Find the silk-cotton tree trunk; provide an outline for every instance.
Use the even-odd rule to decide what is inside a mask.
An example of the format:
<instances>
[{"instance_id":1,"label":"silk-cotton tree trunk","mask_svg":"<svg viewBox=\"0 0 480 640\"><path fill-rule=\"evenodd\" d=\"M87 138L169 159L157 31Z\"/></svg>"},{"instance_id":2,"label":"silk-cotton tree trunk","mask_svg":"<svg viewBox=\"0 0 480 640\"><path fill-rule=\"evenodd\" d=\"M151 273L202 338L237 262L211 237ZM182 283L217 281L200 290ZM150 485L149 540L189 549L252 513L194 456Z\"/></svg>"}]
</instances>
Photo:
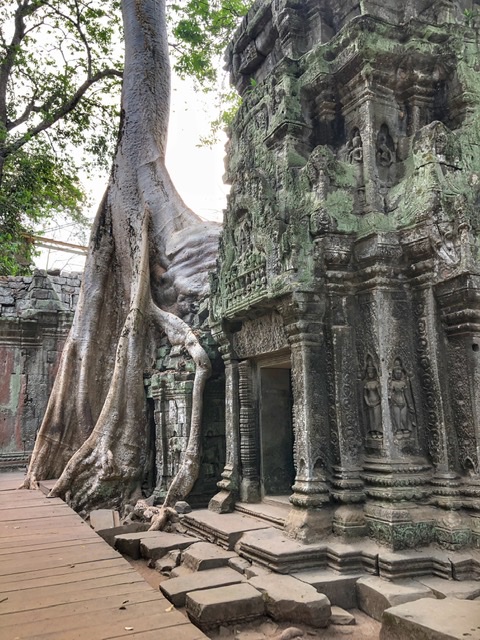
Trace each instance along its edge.
<instances>
[{"instance_id":1,"label":"silk-cotton tree trunk","mask_svg":"<svg viewBox=\"0 0 480 640\"><path fill-rule=\"evenodd\" d=\"M119 507L139 497L146 456L146 399L143 376L145 369L151 366L158 337L165 331L172 344L183 344L196 362L190 443L168 504L190 490L198 474L203 387L210 371L210 362L194 334L180 317L189 312L191 303L206 292L208 271L214 266L219 226L204 222L186 207L173 186L165 166L165 154L169 109L170 75L165 18L165 0L122 0L125 40L125 67L119 140L108 187L93 227L80 297L72 327L64 348L58 373L36 443L24 486L32 489L40 479L59 478L50 495L64 496L75 509L85 511L102 506Z\"/></svg>"}]
</instances>

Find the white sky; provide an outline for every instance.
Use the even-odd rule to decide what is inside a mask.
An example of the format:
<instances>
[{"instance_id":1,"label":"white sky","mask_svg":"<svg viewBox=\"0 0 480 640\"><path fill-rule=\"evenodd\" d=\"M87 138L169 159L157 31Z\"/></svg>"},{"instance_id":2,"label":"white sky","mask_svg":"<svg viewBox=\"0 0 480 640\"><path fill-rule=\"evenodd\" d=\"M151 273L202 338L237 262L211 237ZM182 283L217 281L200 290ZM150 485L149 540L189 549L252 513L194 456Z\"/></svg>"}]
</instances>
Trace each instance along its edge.
<instances>
[{"instance_id":1,"label":"white sky","mask_svg":"<svg viewBox=\"0 0 480 640\"><path fill-rule=\"evenodd\" d=\"M175 75L172 80L172 103L167 153L167 164L172 178L180 194L190 208L202 217L221 221L229 187L223 184L222 177L224 171L223 158L226 138L212 148L198 146L202 136L208 136L210 131L210 122L219 115L214 106L215 96L196 92L190 80L182 81ZM35 262L36 266L43 269L64 269L68 271L82 271L84 260L82 256L55 251L43 250ZM104 191L106 183L106 176L87 185L92 193L93 204L87 214L93 218ZM69 227L55 231L50 228L44 236L78 245L78 240L72 236Z\"/></svg>"}]
</instances>

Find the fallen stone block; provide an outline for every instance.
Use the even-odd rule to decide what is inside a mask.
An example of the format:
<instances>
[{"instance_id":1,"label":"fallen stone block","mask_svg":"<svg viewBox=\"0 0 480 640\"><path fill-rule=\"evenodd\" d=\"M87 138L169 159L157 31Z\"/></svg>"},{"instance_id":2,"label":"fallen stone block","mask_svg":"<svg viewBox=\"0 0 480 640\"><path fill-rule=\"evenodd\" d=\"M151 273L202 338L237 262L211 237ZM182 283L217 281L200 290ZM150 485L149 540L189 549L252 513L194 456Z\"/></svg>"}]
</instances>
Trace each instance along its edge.
<instances>
[{"instance_id":1,"label":"fallen stone block","mask_svg":"<svg viewBox=\"0 0 480 640\"><path fill-rule=\"evenodd\" d=\"M183 577L181 576L190 575L194 572L192 570L182 565L180 565L172 570L170 574L170 578Z\"/></svg>"},{"instance_id":2,"label":"fallen stone block","mask_svg":"<svg viewBox=\"0 0 480 640\"><path fill-rule=\"evenodd\" d=\"M160 589L167 599L173 604L178 607L184 606L187 593L224 586L227 586L241 583L244 579L239 573L227 567L223 568L202 571L183 576L170 579L160 584Z\"/></svg>"},{"instance_id":3,"label":"fallen stone block","mask_svg":"<svg viewBox=\"0 0 480 640\"><path fill-rule=\"evenodd\" d=\"M190 592L186 598L186 607L187 613L192 622L203 630L207 630L225 624L243 623L259 618L264 615L265 611L262 595L248 583Z\"/></svg>"},{"instance_id":4,"label":"fallen stone block","mask_svg":"<svg viewBox=\"0 0 480 640\"><path fill-rule=\"evenodd\" d=\"M114 548L123 554L135 559L140 559L140 539L152 536L156 536L158 532L152 531L153 532L146 531L116 535L114 539Z\"/></svg>"},{"instance_id":5,"label":"fallen stone block","mask_svg":"<svg viewBox=\"0 0 480 640\"><path fill-rule=\"evenodd\" d=\"M286 621L294 623L303 623L317 628L328 626L331 614L330 602L326 596L317 592L315 588L288 575L271 574L252 578L248 583L262 593L268 615L277 621Z\"/></svg>"},{"instance_id":6,"label":"fallen stone block","mask_svg":"<svg viewBox=\"0 0 480 640\"><path fill-rule=\"evenodd\" d=\"M107 509L98 509L90 512L89 517L90 521L90 525L95 531L114 528L120 526L120 521L119 512L115 510Z\"/></svg>"},{"instance_id":7,"label":"fallen stone block","mask_svg":"<svg viewBox=\"0 0 480 640\"><path fill-rule=\"evenodd\" d=\"M352 625L356 624L355 616L344 609L335 605L331 606L331 616L330 620L331 624L338 625Z\"/></svg>"},{"instance_id":8,"label":"fallen stone block","mask_svg":"<svg viewBox=\"0 0 480 640\"><path fill-rule=\"evenodd\" d=\"M156 536L148 536L150 537L140 539L140 553L142 557L154 560L158 559L164 556L170 551L176 549L183 550L192 545L199 542L199 539L194 537L171 533L161 532L151 532L156 534Z\"/></svg>"},{"instance_id":9,"label":"fallen stone block","mask_svg":"<svg viewBox=\"0 0 480 640\"><path fill-rule=\"evenodd\" d=\"M356 583L361 576L357 574L355 575L341 575L328 570L314 569L310 569L303 571L292 574L294 577L314 587L320 593L325 594L332 604L346 609L357 608L357 602Z\"/></svg>"},{"instance_id":10,"label":"fallen stone block","mask_svg":"<svg viewBox=\"0 0 480 640\"><path fill-rule=\"evenodd\" d=\"M181 556L181 552L178 548L169 552L163 557L154 561L154 567L158 572L164 573L171 574L171 571L175 569L180 564Z\"/></svg>"},{"instance_id":11,"label":"fallen stone block","mask_svg":"<svg viewBox=\"0 0 480 640\"><path fill-rule=\"evenodd\" d=\"M392 607L384 612L379 640L408 640L412 639L431 640L480 640L480 602L453 598L446 598L441 600L427 599L422 599Z\"/></svg>"},{"instance_id":12,"label":"fallen stone block","mask_svg":"<svg viewBox=\"0 0 480 640\"><path fill-rule=\"evenodd\" d=\"M242 574L244 574L247 569L250 568L251 564L247 559L241 558L235 554L236 555L228 560L228 566Z\"/></svg>"},{"instance_id":13,"label":"fallen stone block","mask_svg":"<svg viewBox=\"0 0 480 640\"><path fill-rule=\"evenodd\" d=\"M171 550L176 549L184 549L199 540L193 537L156 531L142 531L134 533L116 535L114 545L118 551L135 559L142 557L154 560L162 557Z\"/></svg>"},{"instance_id":14,"label":"fallen stone block","mask_svg":"<svg viewBox=\"0 0 480 640\"><path fill-rule=\"evenodd\" d=\"M115 537L125 534L143 532L147 531L149 527L149 523L137 522L132 522L132 523L121 525L117 527L97 530L96 533L104 539L110 546L115 547Z\"/></svg>"},{"instance_id":15,"label":"fallen stone block","mask_svg":"<svg viewBox=\"0 0 480 640\"><path fill-rule=\"evenodd\" d=\"M187 549L183 554L183 564L194 571L200 571L222 567L228 565L228 561L232 558L237 557L236 553L232 551L227 551L214 544L206 542L199 542Z\"/></svg>"},{"instance_id":16,"label":"fallen stone block","mask_svg":"<svg viewBox=\"0 0 480 640\"><path fill-rule=\"evenodd\" d=\"M192 509L190 505L185 501L178 501L175 505L175 511L179 514L186 514L192 512Z\"/></svg>"},{"instance_id":17,"label":"fallen stone block","mask_svg":"<svg viewBox=\"0 0 480 640\"><path fill-rule=\"evenodd\" d=\"M388 581L381 578L373 577L363 578L359 579L356 584L359 608L367 614L375 619L381 621L384 610L391 607L413 601L426 598L436 598L429 588L417 581L411 580L405 580L393 582Z\"/></svg>"},{"instance_id":18,"label":"fallen stone block","mask_svg":"<svg viewBox=\"0 0 480 640\"><path fill-rule=\"evenodd\" d=\"M452 597L460 599L472 600L476 598L480 597L480 581L468 580L463 581L451 580L447 580L436 577L422 577L417 580L432 590L436 598L443 599L443 598Z\"/></svg>"}]
</instances>

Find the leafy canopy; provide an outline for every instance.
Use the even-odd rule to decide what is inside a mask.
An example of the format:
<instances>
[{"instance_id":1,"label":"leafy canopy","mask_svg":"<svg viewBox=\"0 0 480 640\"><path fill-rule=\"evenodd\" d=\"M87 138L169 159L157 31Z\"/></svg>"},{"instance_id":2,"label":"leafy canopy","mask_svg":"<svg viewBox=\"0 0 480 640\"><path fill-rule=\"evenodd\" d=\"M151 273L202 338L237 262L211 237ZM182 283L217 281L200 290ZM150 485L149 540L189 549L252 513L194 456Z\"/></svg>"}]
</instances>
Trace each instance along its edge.
<instances>
[{"instance_id":1,"label":"leafy canopy","mask_svg":"<svg viewBox=\"0 0 480 640\"><path fill-rule=\"evenodd\" d=\"M80 170L91 171L97 166L108 167L116 136L119 96L122 71L120 15L118 2L105 3L97 0L5 0L0 7L0 245L0 274L16 274L27 270L32 258L33 246L26 238L36 223L54 217L85 223L81 210L86 197L78 176Z\"/></svg>"},{"instance_id":2,"label":"leafy canopy","mask_svg":"<svg viewBox=\"0 0 480 640\"><path fill-rule=\"evenodd\" d=\"M0 274L18 274L28 270L34 249L28 238L35 224L53 218L86 223L81 213L86 197L78 172L90 173L110 166L118 129L120 94L123 59L120 0L4 0L0 7L0 247ZM177 0L166 5L170 32L169 37L175 69L182 76L194 76L203 88L211 87L216 76L215 63L236 26L251 4L250 0Z\"/></svg>"}]
</instances>

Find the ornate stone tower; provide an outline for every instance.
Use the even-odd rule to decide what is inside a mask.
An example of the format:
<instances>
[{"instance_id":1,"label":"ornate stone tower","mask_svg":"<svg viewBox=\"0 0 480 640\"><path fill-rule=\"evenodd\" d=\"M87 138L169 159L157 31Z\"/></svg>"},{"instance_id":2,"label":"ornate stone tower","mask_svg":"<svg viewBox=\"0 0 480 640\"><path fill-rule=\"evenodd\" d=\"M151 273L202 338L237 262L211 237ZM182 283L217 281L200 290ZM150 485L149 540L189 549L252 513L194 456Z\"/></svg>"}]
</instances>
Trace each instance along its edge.
<instances>
[{"instance_id":1,"label":"ornate stone tower","mask_svg":"<svg viewBox=\"0 0 480 640\"><path fill-rule=\"evenodd\" d=\"M396 549L436 542L453 549L472 544L480 547L480 215L480 101L479 8L469 0L278 0L255 2L227 53L231 78L244 100L231 130L226 177L232 188L226 213L217 272L213 279L210 322L222 349L227 374L226 467L211 509L230 510L236 500L255 503L267 495L290 494L291 511L285 526L286 533L308 543L332 531L343 536L370 535Z\"/></svg>"}]
</instances>

